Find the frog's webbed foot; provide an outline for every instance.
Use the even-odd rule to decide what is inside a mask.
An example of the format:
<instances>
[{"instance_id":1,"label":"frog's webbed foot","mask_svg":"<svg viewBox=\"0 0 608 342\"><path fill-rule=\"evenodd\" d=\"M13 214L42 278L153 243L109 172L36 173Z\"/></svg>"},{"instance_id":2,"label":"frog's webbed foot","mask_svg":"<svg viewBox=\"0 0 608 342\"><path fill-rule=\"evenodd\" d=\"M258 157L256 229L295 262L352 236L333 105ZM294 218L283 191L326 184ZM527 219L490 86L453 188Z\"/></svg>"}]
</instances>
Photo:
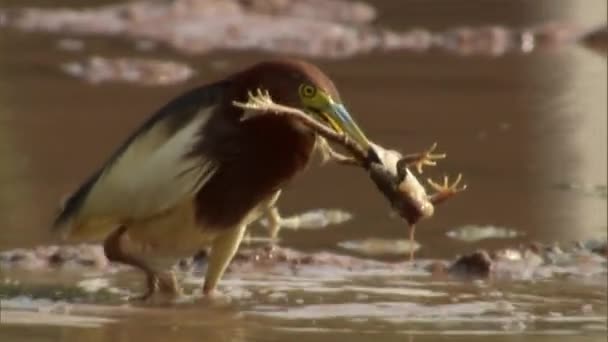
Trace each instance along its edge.
<instances>
[{"instance_id":1,"label":"frog's webbed foot","mask_svg":"<svg viewBox=\"0 0 608 342\"><path fill-rule=\"evenodd\" d=\"M462 180L462 174L459 174L455 181L450 184L448 176L444 176L443 183L439 184L435 182L431 179L427 179L427 181L432 188L437 192L430 196L429 200L435 205L440 203L467 189L467 184L459 185Z\"/></svg>"},{"instance_id":2,"label":"frog's webbed foot","mask_svg":"<svg viewBox=\"0 0 608 342\"><path fill-rule=\"evenodd\" d=\"M334 150L329 144L325 138L319 136L317 142L317 147L320 151L323 164L329 162L327 161L332 161L336 162L340 164L353 165L360 165L360 163L357 159L340 153Z\"/></svg>"},{"instance_id":3,"label":"frog's webbed foot","mask_svg":"<svg viewBox=\"0 0 608 342\"><path fill-rule=\"evenodd\" d=\"M423 173L423 166L435 166L437 160L446 158L446 153L433 153L438 145L435 141L431 147L424 151L420 153L411 154L407 155L402 158L401 163L404 163L406 167L415 167L418 173L421 174Z\"/></svg>"}]
</instances>

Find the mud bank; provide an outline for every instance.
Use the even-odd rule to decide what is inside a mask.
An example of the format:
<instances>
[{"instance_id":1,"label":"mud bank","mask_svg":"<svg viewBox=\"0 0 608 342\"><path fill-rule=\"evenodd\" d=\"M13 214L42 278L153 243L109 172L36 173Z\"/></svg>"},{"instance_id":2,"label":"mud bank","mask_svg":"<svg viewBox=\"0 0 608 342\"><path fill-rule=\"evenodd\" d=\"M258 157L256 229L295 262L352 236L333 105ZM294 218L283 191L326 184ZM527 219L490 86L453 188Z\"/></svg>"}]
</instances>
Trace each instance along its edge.
<instances>
[{"instance_id":1,"label":"mud bank","mask_svg":"<svg viewBox=\"0 0 608 342\"><path fill-rule=\"evenodd\" d=\"M432 32L423 28L400 32L377 26L374 22L377 12L373 6L362 2L339 0L308 0L295 2L275 0L177 0L172 2L160 1L136 1L123 4L84 9L53 9L27 8L12 10L0 10L0 25L24 31L50 32L65 35L117 36L134 40L136 44L142 40L164 44L186 54L202 54L217 50L254 50L311 57L342 58L373 51L402 51L421 52L437 49L459 54L501 55L508 52L529 52L535 49L592 41L594 47L606 45L605 27L591 29L578 27L565 23L547 23L527 28L510 28L501 26L471 27L458 27L442 32Z\"/></svg>"},{"instance_id":2,"label":"mud bank","mask_svg":"<svg viewBox=\"0 0 608 342\"><path fill-rule=\"evenodd\" d=\"M170 85L183 82L191 78L196 73L188 65L176 62L153 59L129 58L106 58L98 56L92 56L86 60L78 62L76 61L66 63L61 65L61 69L69 75L86 81L90 83L95 84L110 82L120 82L133 83L146 86L159 86Z\"/></svg>"},{"instance_id":3,"label":"mud bank","mask_svg":"<svg viewBox=\"0 0 608 342\"><path fill-rule=\"evenodd\" d=\"M313 273L317 270L331 269L346 272L391 272L409 274L422 274L437 278L464 279L517 279L524 280L557 277L605 277L607 273L607 249L605 241L591 241L572 245L568 247L546 246L538 244L491 251L480 250L448 260L438 260L424 259L411 261L390 262L326 252L306 253L285 247L269 246L243 248L235 257L227 273L244 274L263 272L291 274L295 272ZM112 273L129 269L131 267L109 263L105 257L101 245L42 246L32 249L17 249L0 252L0 266L6 270L24 270L30 272L51 272L55 270L94 270ZM202 274L206 266L205 254L202 253L189 259L182 260L175 265L176 269L186 274Z\"/></svg>"}]
</instances>

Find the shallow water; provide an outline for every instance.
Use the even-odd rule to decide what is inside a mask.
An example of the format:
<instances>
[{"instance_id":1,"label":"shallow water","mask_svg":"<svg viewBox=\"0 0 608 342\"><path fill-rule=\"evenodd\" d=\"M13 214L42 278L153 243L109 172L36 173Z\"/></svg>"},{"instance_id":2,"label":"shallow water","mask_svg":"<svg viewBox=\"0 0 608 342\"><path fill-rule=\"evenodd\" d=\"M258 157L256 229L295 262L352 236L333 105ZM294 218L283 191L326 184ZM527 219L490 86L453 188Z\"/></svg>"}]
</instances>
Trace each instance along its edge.
<instances>
[{"instance_id":1,"label":"shallow water","mask_svg":"<svg viewBox=\"0 0 608 342\"><path fill-rule=\"evenodd\" d=\"M410 264L370 263L344 268L332 264L291 267L276 265L251 269L245 264L227 275L222 284L223 296L210 301L201 299L198 289L202 280L196 273L181 274L188 296L179 303L127 304L121 299L127 290L137 292L142 280L131 272L122 272L112 275L98 270L78 273L71 271L47 271L33 276L12 271L5 274L8 278L19 279L20 283L5 283L0 294L3 310L2 323L9 329L1 329L0 336L17 337L28 342L33 337L50 338L61 332L61 341L76 341L85 337L99 341L144 338L152 341L169 339L194 340L203 336L213 340L281 340L287 338L329 340L339 338L348 338L361 341L371 338L395 339L408 337L424 341L431 336L483 338L496 341L532 337L541 342L547 335L557 338L606 336L606 318L605 265L600 272L582 272L577 276L563 274L550 277L534 277L510 281L503 277L494 281L463 281L436 277ZM23 326L35 327L25 334Z\"/></svg>"},{"instance_id":2,"label":"shallow water","mask_svg":"<svg viewBox=\"0 0 608 342\"><path fill-rule=\"evenodd\" d=\"M316 60L334 78L349 109L376 142L408 152L420 151L438 140L439 150L448 152L448 159L428 171L430 176L463 173L470 190L438 209L435 217L418 226L419 258L446 258L478 248L497 248L530 241L563 242L606 236L607 110L606 55L575 45L558 49L497 57L461 56L437 52L419 53L378 53L341 60ZM24 341L199 340L334 340L338 339L432 341L444 339L511 341L525 337L539 341L578 338L606 339L606 282L550 281L491 284L435 283L415 275L362 275L334 280L326 274L279 279L262 275L258 281L229 279L223 284L239 303L220 308L191 303L178 308L151 308L134 312L118 307L77 308L88 321L87 327L71 327L67 319L55 325L27 315L28 330L16 322L1 325L0 338L7 341ZM0 250L51 242L48 225L60 198L91 172L144 117L185 88L220 77L267 55L222 52L201 56L183 56L166 49L138 53L129 41L86 37L83 51L65 51L56 47L61 35L2 31L0 41ZM286 215L317 208L338 208L355 214L349 222L319 230L282 231L282 244L306 251L329 251L341 254L340 242L369 238L405 238L405 224L390 215L388 205L361 171L334 166L314 167L294 182L283 195L279 205ZM401 30L417 26L441 30L458 25L504 24L514 27L536 24L544 20L569 19L582 24L606 23L605 1L469 1L463 6L448 5L453 1L379 1L380 24ZM149 87L120 84L91 85L62 73L60 64L85 58L92 54L107 56L152 56L186 62L197 69L197 76L185 85L165 87ZM446 232L467 225L496 225L517 232L513 238L468 242L450 238ZM48 279L39 286L73 285L74 278ZM496 307L501 301L487 292L498 291L514 309ZM10 6L36 5L41 2L5 1ZM115 280L129 285L129 278ZM581 308L591 304L589 313Z\"/></svg>"}]
</instances>

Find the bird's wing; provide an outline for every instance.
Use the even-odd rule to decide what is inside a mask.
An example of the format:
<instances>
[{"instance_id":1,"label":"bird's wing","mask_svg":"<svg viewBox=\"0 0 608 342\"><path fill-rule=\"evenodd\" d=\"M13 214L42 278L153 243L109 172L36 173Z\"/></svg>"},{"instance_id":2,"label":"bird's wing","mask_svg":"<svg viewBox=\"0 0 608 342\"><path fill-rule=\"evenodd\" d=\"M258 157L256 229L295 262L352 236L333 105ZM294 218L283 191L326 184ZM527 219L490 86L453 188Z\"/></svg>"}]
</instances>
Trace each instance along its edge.
<instances>
[{"instance_id":1,"label":"bird's wing","mask_svg":"<svg viewBox=\"0 0 608 342\"><path fill-rule=\"evenodd\" d=\"M119 224L133 220L148 218L159 214L182 201L192 197L213 174L220 163L204 153L192 153L197 143L203 139L203 128L212 117L217 107L223 88L221 83L192 90L169 103L147 121L125 142L105 165L76 191L66 202L55 222L55 228L68 236L91 238L103 237Z\"/></svg>"}]
</instances>

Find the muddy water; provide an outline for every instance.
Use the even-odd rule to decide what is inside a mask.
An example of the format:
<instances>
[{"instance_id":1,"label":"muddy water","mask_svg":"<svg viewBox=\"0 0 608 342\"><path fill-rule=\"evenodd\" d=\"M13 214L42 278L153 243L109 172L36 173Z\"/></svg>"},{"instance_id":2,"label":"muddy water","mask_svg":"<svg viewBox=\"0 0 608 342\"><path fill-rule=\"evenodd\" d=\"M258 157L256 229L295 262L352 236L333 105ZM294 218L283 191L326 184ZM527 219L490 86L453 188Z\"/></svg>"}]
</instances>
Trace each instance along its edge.
<instances>
[{"instance_id":1,"label":"muddy water","mask_svg":"<svg viewBox=\"0 0 608 342\"><path fill-rule=\"evenodd\" d=\"M337 61L316 60L335 79L347 104L370 136L380 143L406 152L422 150L436 140L449 157L430 176L462 172L470 190L438 210L435 217L419 226L417 239L422 245L419 258L444 258L480 247L493 248L531 241L564 242L606 236L607 111L606 56L577 45L556 50L497 57L467 57L432 52L419 54L379 53ZM537 341L571 339L572 334L605 341L606 302L605 281L496 284L434 282L415 274L334 274L330 272L286 278L273 275L227 280L225 286L237 303L216 307L203 304L156 308L78 307L69 309L75 317L57 323L43 315L51 304L16 297L2 304L23 309L0 329L2 341L15 341L210 340L334 340L346 338L359 342L375 338L416 341L453 340L474 341L512 341L527 333ZM136 52L130 42L110 39L88 38L83 51L73 52L57 49L58 35L1 32L0 43L0 249L51 242L47 226L60 197L91 172L146 115L186 88L224 75L267 55L222 53L193 57L161 49L151 52ZM404 224L391 216L385 202L360 171L330 166L314 167L292 184L279 204L286 215L320 207L340 208L355 214L353 221L321 231L284 232L282 243L301 250L345 252L336 246L342 241L372 237L399 238L406 236ZM534 24L542 20L567 19L584 24L606 23L606 3L602 1L472 1L461 7L438 1L388 1L379 3L380 24L403 29L413 26L442 29L462 24L470 25L500 23L514 26ZM59 64L91 56L154 56L186 62L197 69L197 75L190 83L169 87L141 87L124 84L90 85L61 73ZM446 232L467 224L504 226L523 234L517 238L466 243L447 237ZM50 274L49 279L37 279L43 288L59 281ZM126 286L131 277L110 279ZM41 322L25 330L21 322ZM58 282L69 286L72 276Z\"/></svg>"}]
</instances>

